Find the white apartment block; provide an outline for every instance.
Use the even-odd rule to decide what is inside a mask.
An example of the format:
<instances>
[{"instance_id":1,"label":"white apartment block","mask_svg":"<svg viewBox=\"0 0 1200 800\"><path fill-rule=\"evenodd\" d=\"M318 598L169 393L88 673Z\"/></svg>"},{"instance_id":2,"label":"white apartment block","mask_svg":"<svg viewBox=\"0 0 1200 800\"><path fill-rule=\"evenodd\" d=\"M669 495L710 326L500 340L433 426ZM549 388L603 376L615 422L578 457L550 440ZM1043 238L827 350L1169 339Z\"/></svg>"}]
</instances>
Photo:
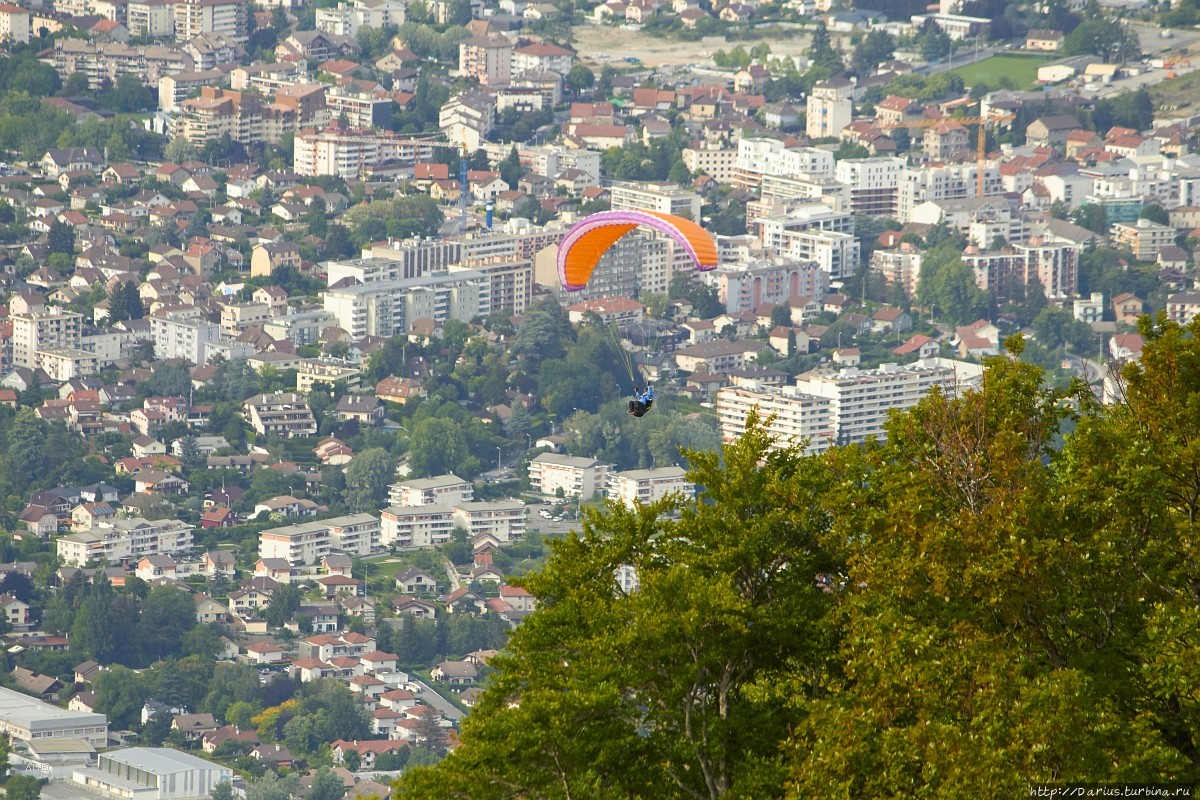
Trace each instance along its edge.
<instances>
[{"instance_id":1,"label":"white apartment block","mask_svg":"<svg viewBox=\"0 0 1200 800\"><path fill-rule=\"evenodd\" d=\"M756 228L763 246L778 251L784 251L789 245L789 236L795 232L808 231L825 231L854 234L854 216L848 211L837 211L822 202L804 202L784 205L784 212L747 219L748 228L752 226Z\"/></svg>"},{"instance_id":2,"label":"white apartment block","mask_svg":"<svg viewBox=\"0 0 1200 800\"><path fill-rule=\"evenodd\" d=\"M144 35L152 39L170 37L174 35L174 9L169 0L129 0L126 10L126 24L131 34Z\"/></svg>"},{"instance_id":3,"label":"white apartment block","mask_svg":"<svg viewBox=\"0 0 1200 800\"><path fill-rule=\"evenodd\" d=\"M490 308L497 310L508 309L514 314L524 314L529 304L533 289L533 267L530 260L508 257L494 257L486 259L464 258L461 266L450 266L448 270L451 276L471 271L483 275L487 282L487 292Z\"/></svg>"},{"instance_id":4,"label":"white apartment block","mask_svg":"<svg viewBox=\"0 0 1200 800\"><path fill-rule=\"evenodd\" d=\"M0 41L5 41L21 43L28 43L31 38L31 14L28 10L9 3L0 3Z\"/></svg>"},{"instance_id":5,"label":"white apartment block","mask_svg":"<svg viewBox=\"0 0 1200 800\"><path fill-rule=\"evenodd\" d=\"M838 136L851 122L853 113L853 103L850 97L852 86L847 79L838 77L815 85L809 95L806 110L806 134L811 140Z\"/></svg>"},{"instance_id":6,"label":"white apartment block","mask_svg":"<svg viewBox=\"0 0 1200 800\"><path fill-rule=\"evenodd\" d=\"M686 217L693 221L700 222L702 200L699 195L671 183L627 182L618 182L611 185L611 209L616 210L643 210Z\"/></svg>"},{"instance_id":7,"label":"white apartment block","mask_svg":"<svg viewBox=\"0 0 1200 800\"><path fill-rule=\"evenodd\" d=\"M208 345L219 340L222 328L219 324L196 319L177 318L170 315L150 317L151 330L155 347L155 357L161 359L183 359L195 365L206 365L209 356Z\"/></svg>"},{"instance_id":8,"label":"white apartment block","mask_svg":"<svg viewBox=\"0 0 1200 800\"><path fill-rule=\"evenodd\" d=\"M406 4L397 0L356 0L351 3L339 2L336 8L316 8L315 23L316 29L329 34L356 37L360 28L365 27L380 29L388 25L399 26L404 23Z\"/></svg>"},{"instance_id":9,"label":"white apartment block","mask_svg":"<svg viewBox=\"0 0 1200 800\"><path fill-rule=\"evenodd\" d=\"M796 391L829 400L831 420L838 444L860 443L871 437L885 438L884 425L891 410L902 411L913 407L935 387L939 387L948 395L954 395L958 389L957 373L954 368L924 361L908 365L884 364L876 369L845 368L838 371L813 371L797 377Z\"/></svg>"},{"instance_id":10,"label":"white apartment block","mask_svg":"<svg viewBox=\"0 0 1200 800\"><path fill-rule=\"evenodd\" d=\"M421 505L399 505L390 507L382 512L381 525L381 541L384 546L394 546L402 548L422 548L435 547L450 541L455 525L453 506L440 504L423 504Z\"/></svg>"},{"instance_id":11,"label":"white apartment block","mask_svg":"<svg viewBox=\"0 0 1200 800\"><path fill-rule=\"evenodd\" d=\"M331 549L352 555L368 556L381 548L381 531L380 520L370 514L361 513L334 518L324 521L329 530L329 540Z\"/></svg>"},{"instance_id":12,"label":"white apartment block","mask_svg":"<svg viewBox=\"0 0 1200 800\"><path fill-rule=\"evenodd\" d=\"M560 488L564 497L577 497L581 499L589 499L605 489L610 465L593 459L549 453L542 453L530 461L529 474L532 490L545 496L558 496Z\"/></svg>"},{"instance_id":13,"label":"white apartment block","mask_svg":"<svg viewBox=\"0 0 1200 800\"><path fill-rule=\"evenodd\" d=\"M185 0L174 4L174 24L176 41L183 43L203 33L218 33L230 40L241 44L247 40L247 10L248 4L239 0Z\"/></svg>"},{"instance_id":14,"label":"white apartment block","mask_svg":"<svg viewBox=\"0 0 1200 800\"><path fill-rule=\"evenodd\" d=\"M430 478L406 480L389 486L389 504L397 506L452 505L473 501L473 484L451 473Z\"/></svg>"},{"instance_id":15,"label":"white apartment block","mask_svg":"<svg viewBox=\"0 0 1200 800\"><path fill-rule=\"evenodd\" d=\"M56 541L57 556L64 565L82 567L102 560L113 565L130 560L135 562L145 556L162 554L171 555L187 553L193 547L192 526L180 520L168 519L150 521L140 518L116 519L92 529L59 537Z\"/></svg>"},{"instance_id":16,"label":"white apartment block","mask_svg":"<svg viewBox=\"0 0 1200 800\"><path fill-rule=\"evenodd\" d=\"M161 77L158 86L159 110L169 114L179 111L179 104L190 96L195 91L207 86L223 85L227 79L227 72L217 69L198 71L187 71Z\"/></svg>"},{"instance_id":17,"label":"white apartment block","mask_svg":"<svg viewBox=\"0 0 1200 800\"><path fill-rule=\"evenodd\" d=\"M650 504L671 495L677 494L689 498L694 492L694 485L687 481L685 469L675 466L670 467L613 472L608 475L607 496L628 508L632 508L639 504Z\"/></svg>"},{"instance_id":18,"label":"white apartment block","mask_svg":"<svg viewBox=\"0 0 1200 800\"><path fill-rule=\"evenodd\" d=\"M272 394L260 394L247 399L243 405L244 415L259 435L278 435L288 438L314 435L317 431L317 426L306 399L298 393L284 392L276 392Z\"/></svg>"},{"instance_id":19,"label":"white apartment block","mask_svg":"<svg viewBox=\"0 0 1200 800\"><path fill-rule=\"evenodd\" d=\"M973 163L949 165L918 167L904 167L899 176L897 200L897 219L903 222L911 221L910 214L917 205L928 200L938 201L952 199L959 199L978 196L978 166ZM998 166L991 165L984 167L984 196L994 196L1004 193L1004 188Z\"/></svg>"},{"instance_id":20,"label":"white apartment block","mask_svg":"<svg viewBox=\"0 0 1200 800\"><path fill-rule=\"evenodd\" d=\"M872 157L837 161L835 176L838 181L850 187L852 212L878 216L896 216L900 175L906 164L905 159L894 157Z\"/></svg>"},{"instance_id":21,"label":"white apartment block","mask_svg":"<svg viewBox=\"0 0 1200 800\"><path fill-rule=\"evenodd\" d=\"M738 157L738 151L732 148L722 147L706 147L701 146L684 148L682 152L682 159L684 164L693 175L704 173L720 183L728 183L732 182Z\"/></svg>"},{"instance_id":22,"label":"white apartment block","mask_svg":"<svg viewBox=\"0 0 1200 800\"><path fill-rule=\"evenodd\" d=\"M757 411L760 422L766 422L768 417L774 417L766 427L772 438L771 448L776 450L803 444L807 454L817 454L825 451L835 443L836 429L833 418L832 401L828 398L806 394L794 386L768 387L755 384L748 386L733 386L722 388L717 392L716 405L724 442L731 442L745 433L747 420L751 411Z\"/></svg>"},{"instance_id":23,"label":"white apartment block","mask_svg":"<svg viewBox=\"0 0 1200 800\"><path fill-rule=\"evenodd\" d=\"M52 306L41 310L32 310L23 314L15 314L10 317L13 326L12 345L12 362L14 366L37 368L37 353L42 350L81 349L83 315Z\"/></svg>"},{"instance_id":24,"label":"white apartment block","mask_svg":"<svg viewBox=\"0 0 1200 800\"><path fill-rule=\"evenodd\" d=\"M420 239L389 240L372 246L370 250L364 249L362 258L356 260L327 262L324 266L327 272L327 284L332 285L347 277L353 278L359 283L405 279L420 276L431 272L444 271L449 265L459 263L461 248L460 241Z\"/></svg>"},{"instance_id":25,"label":"white apartment block","mask_svg":"<svg viewBox=\"0 0 1200 800\"><path fill-rule=\"evenodd\" d=\"M336 86L329 88L326 92L325 98L330 120L358 129L369 129L385 124L390 117L392 101L390 96L382 98L368 93L353 92Z\"/></svg>"},{"instance_id":26,"label":"white apartment block","mask_svg":"<svg viewBox=\"0 0 1200 800\"><path fill-rule=\"evenodd\" d=\"M327 289L324 294L324 310L336 317L340 326L356 339L369 335L387 337L410 332L416 319L428 319L440 324L452 319L467 321L489 314L493 306L490 293L490 279L480 271L462 269L428 274L412 278Z\"/></svg>"},{"instance_id":27,"label":"white apartment block","mask_svg":"<svg viewBox=\"0 0 1200 800\"><path fill-rule=\"evenodd\" d=\"M761 180L760 199L759 203L773 207L779 204L817 202L828 206L836 212L848 212L850 208L850 188L829 176L779 175L764 174Z\"/></svg>"},{"instance_id":28,"label":"white apartment block","mask_svg":"<svg viewBox=\"0 0 1200 800\"><path fill-rule=\"evenodd\" d=\"M782 140L767 138L743 138L739 141L733 169L732 182L741 189L758 189L766 176L786 176L832 177L835 169L834 157L831 151L815 147L787 147Z\"/></svg>"},{"instance_id":29,"label":"white apartment block","mask_svg":"<svg viewBox=\"0 0 1200 800\"><path fill-rule=\"evenodd\" d=\"M277 558L284 559L294 566L314 565L320 562L321 558L336 550L353 555L368 555L378 549L382 541L381 521L368 514L355 514L318 521L307 522L265 530L260 533L260 559Z\"/></svg>"},{"instance_id":30,"label":"white apartment block","mask_svg":"<svg viewBox=\"0 0 1200 800\"><path fill-rule=\"evenodd\" d=\"M526 505L518 500L497 500L495 501L465 502L455 505L453 509L453 519L456 525L465 528L472 540L488 534L503 543L518 540L524 536L526 520Z\"/></svg>"},{"instance_id":31,"label":"white apartment block","mask_svg":"<svg viewBox=\"0 0 1200 800\"><path fill-rule=\"evenodd\" d=\"M528 172L532 172L552 178L567 169L576 169L586 174L592 181L600 182L600 152L554 144L540 145L517 144L516 146L521 166ZM484 146L492 168L509 156L514 145L510 143L489 143Z\"/></svg>"},{"instance_id":32,"label":"white apartment block","mask_svg":"<svg viewBox=\"0 0 1200 800\"><path fill-rule=\"evenodd\" d=\"M37 366L41 369L53 380L63 382L96 374L99 370L101 361L97 354L87 350L75 348L59 348L55 349L37 351L36 356Z\"/></svg>"}]
</instances>

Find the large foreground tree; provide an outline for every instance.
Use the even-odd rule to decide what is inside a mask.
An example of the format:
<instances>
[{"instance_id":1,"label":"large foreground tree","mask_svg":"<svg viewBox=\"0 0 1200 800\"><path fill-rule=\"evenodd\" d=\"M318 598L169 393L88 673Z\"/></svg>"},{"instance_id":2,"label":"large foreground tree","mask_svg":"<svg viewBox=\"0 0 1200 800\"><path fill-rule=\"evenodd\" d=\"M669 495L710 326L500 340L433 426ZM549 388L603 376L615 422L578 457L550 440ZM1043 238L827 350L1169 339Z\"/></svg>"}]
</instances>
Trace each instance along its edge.
<instances>
[{"instance_id":1,"label":"large foreground tree","mask_svg":"<svg viewBox=\"0 0 1200 800\"><path fill-rule=\"evenodd\" d=\"M590 515L582 533L557 544L544 572L527 580L541 607L514 634L456 750L439 766L412 770L397 787L397 798L694 798L1025 797L1032 783L1056 781L1196 781L1200 759L1200 321L1185 330L1163 320L1142 322L1146 345L1140 362L1112 379L1120 402L1102 407L1081 383L1064 392L1045 388L1040 369L1021 362L1021 340L987 365L982 388L949 398L936 393L889 423L887 441L805 457L792 450L776 451L758 426L717 456L688 454L701 495L670 520L671 503Z\"/></svg>"}]
</instances>

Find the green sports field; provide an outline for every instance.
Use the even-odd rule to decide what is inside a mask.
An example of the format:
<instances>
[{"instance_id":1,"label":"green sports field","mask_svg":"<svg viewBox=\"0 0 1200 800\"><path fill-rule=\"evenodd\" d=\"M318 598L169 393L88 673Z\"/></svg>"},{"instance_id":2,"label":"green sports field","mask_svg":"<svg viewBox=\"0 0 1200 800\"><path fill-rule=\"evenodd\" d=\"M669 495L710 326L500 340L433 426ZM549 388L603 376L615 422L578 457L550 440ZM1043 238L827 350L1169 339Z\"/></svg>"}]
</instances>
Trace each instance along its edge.
<instances>
[{"instance_id":1,"label":"green sports field","mask_svg":"<svg viewBox=\"0 0 1200 800\"><path fill-rule=\"evenodd\" d=\"M973 86L981 82L992 88L1000 88L1002 80L1006 78L1011 81L1014 88L1025 89L1035 86L1037 78L1037 69L1054 59L1047 56L1005 54L991 57L956 68L951 71L961 76L968 87Z\"/></svg>"}]
</instances>

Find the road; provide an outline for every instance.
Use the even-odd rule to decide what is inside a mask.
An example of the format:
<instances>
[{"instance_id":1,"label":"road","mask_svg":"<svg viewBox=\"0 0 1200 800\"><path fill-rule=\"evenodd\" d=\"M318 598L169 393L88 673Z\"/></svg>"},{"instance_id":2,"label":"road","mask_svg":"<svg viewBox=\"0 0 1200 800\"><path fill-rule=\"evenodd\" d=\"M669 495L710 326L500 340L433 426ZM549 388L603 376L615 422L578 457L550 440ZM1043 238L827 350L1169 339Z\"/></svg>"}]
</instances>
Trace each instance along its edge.
<instances>
[{"instance_id":1,"label":"road","mask_svg":"<svg viewBox=\"0 0 1200 800\"><path fill-rule=\"evenodd\" d=\"M421 701L431 706L457 726L463 717L462 711L440 695L424 682L412 676L411 681L421 687Z\"/></svg>"},{"instance_id":2,"label":"road","mask_svg":"<svg viewBox=\"0 0 1200 800\"><path fill-rule=\"evenodd\" d=\"M458 573L453 563L447 558L443 558L444 566L450 585L450 591L452 592L460 588L461 584Z\"/></svg>"}]
</instances>

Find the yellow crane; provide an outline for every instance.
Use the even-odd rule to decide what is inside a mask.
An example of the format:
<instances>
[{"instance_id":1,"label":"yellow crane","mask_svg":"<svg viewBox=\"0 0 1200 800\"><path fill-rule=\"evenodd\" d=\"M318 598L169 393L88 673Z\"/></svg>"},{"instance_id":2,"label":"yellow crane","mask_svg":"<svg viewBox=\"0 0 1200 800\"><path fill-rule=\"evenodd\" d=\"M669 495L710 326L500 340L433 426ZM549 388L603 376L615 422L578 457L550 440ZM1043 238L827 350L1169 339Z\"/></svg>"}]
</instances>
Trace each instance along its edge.
<instances>
[{"instance_id":1,"label":"yellow crane","mask_svg":"<svg viewBox=\"0 0 1200 800\"><path fill-rule=\"evenodd\" d=\"M986 159L986 126L990 124L998 124L1016 119L1014 114L996 114L984 117L979 116L971 117L945 117L934 119L924 119L912 121L874 124L872 127L882 130L893 130L899 128L927 128L936 127L943 124L954 123L961 125L978 125L977 148L977 180L976 193L978 197L984 196L984 183Z\"/></svg>"}]
</instances>

